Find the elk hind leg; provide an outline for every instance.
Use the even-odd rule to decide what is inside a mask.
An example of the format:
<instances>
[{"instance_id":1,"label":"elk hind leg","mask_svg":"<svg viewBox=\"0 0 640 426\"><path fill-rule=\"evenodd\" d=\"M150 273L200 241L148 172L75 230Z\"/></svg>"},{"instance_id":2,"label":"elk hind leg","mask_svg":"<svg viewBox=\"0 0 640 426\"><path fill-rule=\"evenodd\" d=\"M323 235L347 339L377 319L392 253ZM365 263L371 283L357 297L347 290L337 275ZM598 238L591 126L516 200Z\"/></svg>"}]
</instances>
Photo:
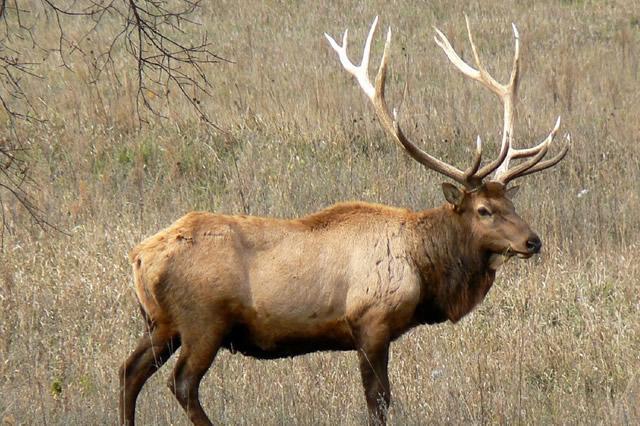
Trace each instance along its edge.
<instances>
[{"instance_id":1,"label":"elk hind leg","mask_svg":"<svg viewBox=\"0 0 640 426\"><path fill-rule=\"evenodd\" d=\"M120 389L120 400L119 405L120 425L134 425L135 419L135 408L137 397L145 382L167 361L180 345L180 339L167 326L151 324L149 331L139 339L136 349L121 366L119 371Z\"/></svg>"},{"instance_id":2,"label":"elk hind leg","mask_svg":"<svg viewBox=\"0 0 640 426\"><path fill-rule=\"evenodd\" d=\"M223 333L208 331L206 335L196 335L192 332L189 336L182 334L182 349L172 375L169 380L168 386L194 425L212 425L201 405L199 399L199 387L201 380L212 363L221 345Z\"/></svg>"}]
</instances>

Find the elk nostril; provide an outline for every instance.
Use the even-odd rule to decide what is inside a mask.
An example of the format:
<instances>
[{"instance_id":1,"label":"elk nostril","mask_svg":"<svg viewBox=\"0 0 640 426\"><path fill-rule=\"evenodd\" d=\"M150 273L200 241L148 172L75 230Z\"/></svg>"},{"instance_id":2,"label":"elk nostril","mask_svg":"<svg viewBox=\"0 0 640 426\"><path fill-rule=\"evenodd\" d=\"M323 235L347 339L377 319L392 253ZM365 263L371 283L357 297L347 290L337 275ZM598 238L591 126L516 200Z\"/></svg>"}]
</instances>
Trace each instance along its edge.
<instances>
[{"instance_id":1,"label":"elk nostril","mask_svg":"<svg viewBox=\"0 0 640 426\"><path fill-rule=\"evenodd\" d=\"M527 249L532 253L539 253L542 245L542 243L538 236L534 234L533 236L528 239L527 244Z\"/></svg>"}]
</instances>

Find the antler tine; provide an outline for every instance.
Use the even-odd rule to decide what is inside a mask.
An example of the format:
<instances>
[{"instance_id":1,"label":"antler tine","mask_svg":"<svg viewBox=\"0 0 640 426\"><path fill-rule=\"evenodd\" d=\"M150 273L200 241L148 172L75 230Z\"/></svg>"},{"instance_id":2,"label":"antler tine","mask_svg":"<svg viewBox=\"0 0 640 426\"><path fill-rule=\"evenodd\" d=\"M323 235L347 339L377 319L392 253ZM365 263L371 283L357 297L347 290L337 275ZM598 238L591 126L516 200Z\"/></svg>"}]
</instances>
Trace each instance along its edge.
<instances>
[{"instance_id":1,"label":"antler tine","mask_svg":"<svg viewBox=\"0 0 640 426\"><path fill-rule=\"evenodd\" d=\"M500 173L496 172L494 180L506 184L517 177L518 177L535 172L530 170L539 164L546 154L550 145L553 141L560 125L560 117L559 117L554 127L546 138L539 144L535 147L525 150L520 150L520 158L532 157L526 161L519 164L513 168ZM528 151L525 155L522 153ZM553 161L557 156L552 159ZM514 151L513 149L510 153ZM561 157L558 161L562 159Z\"/></svg>"},{"instance_id":2,"label":"antler tine","mask_svg":"<svg viewBox=\"0 0 640 426\"><path fill-rule=\"evenodd\" d=\"M544 161L539 161L545 156L549 146L553 141L557 129L554 129L550 135L540 145L544 144L542 149L532 158L526 162L522 163L501 176L496 180L506 185L511 181L517 178L532 174L544 170L553 166L561 161L565 157L568 152L571 139L569 133L567 136L567 143L561 150L561 151L552 158Z\"/></svg>"},{"instance_id":3,"label":"antler tine","mask_svg":"<svg viewBox=\"0 0 640 426\"><path fill-rule=\"evenodd\" d=\"M481 163L482 155L482 140L478 134L476 142L476 149L473 162L467 170L465 170L465 176L467 180L472 180L478 170Z\"/></svg>"},{"instance_id":4,"label":"antler tine","mask_svg":"<svg viewBox=\"0 0 640 426\"><path fill-rule=\"evenodd\" d=\"M372 100L375 96L375 90L368 77L368 68L370 45L373 33L377 25L378 18L376 15L369 32L363 53L363 58L360 66L357 66L349 60L346 49L347 49L348 29L346 29L343 35L342 47L329 35L326 33L323 33L333 49L337 52L341 63L345 70L354 76L365 93Z\"/></svg>"},{"instance_id":5,"label":"antler tine","mask_svg":"<svg viewBox=\"0 0 640 426\"><path fill-rule=\"evenodd\" d=\"M561 121L561 117L559 116L550 134L540 143L534 147L521 149L516 149L510 146L509 151L503 165L498 168L494 176L494 180L507 182L514 179L519 176L523 176L524 172L535 166L535 164L545 156L548 148L552 142L560 126ZM508 165L511 159L529 158L530 157L534 157L526 162L522 163L515 168L518 172L514 173L504 165ZM538 157L538 153L544 151L541 157ZM526 173L527 175L534 172ZM507 179L503 178L507 175Z\"/></svg>"},{"instance_id":6,"label":"antler tine","mask_svg":"<svg viewBox=\"0 0 640 426\"><path fill-rule=\"evenodd\" d=\"M477 48L474 42L468 17L465 15L468 36L477 69L473 68L462 59L453 48L445 35L436 28L435 42L441 47L449 59L457 69L465 75L477 81L494 93L501 99L504 109L503 117L504 121L501 148L497 158L480 169L476 174L477 179L483 179L499 167L504 167L508 160L508 154L512 144L515 97L517 90L519 78L519 56L520 50L519 33L516 27L512 24L515 41L515 49L512 70L508 84L504 85L499 83L487 72L480 59Z\"/></svg>"},{"instance_id":7,"label":"antler tine","mask_svg":"<svg viewBox=\"0 0 640 426\"><path fill-rule=\"evenodd\" d=\"M541 162L532 167L526 171L515 177L520 177L544 170L553 166L559 162L565 157L568 152L571 140L570 134L567 134L567 143L557 155L550 159Z\"/></svg>"},{"instance_id":8,"label":"antler tine","mask_svg":"<svg viewBox=\"0 0 640 426\"><path fill-rule=\"evenodd\" d=\"M493 180L505 184L512 180L520 174L525 172L535 165L537 163L545 156L548 149L548 143L546 141L538 153L527 161L520 164L513 168L503 173L499 176L494 178Z\"/></svg>"},{"instance_id":9,"label":"antler tine","mask_svg":"<svg viewBox=\"0 0 640 426\"><path fill-rule=\"evenodd\" d=\"M561 119L559 115L552 131L547 138L534 147L521 149L516 149L512 147L509 153L509 159L517 159L530 157L538 153L546 142L559 128Z\"/></svg>"},{"instance_id":10,"label":"antler tine","mask_svg":"<svg viewBox=\"0 0 640 426\"><path fill-rule=\"evenodd\" d=\"M471 78L479 82L501 98L514 93L518 82L519 72L519 54L520 50L519 43L519 33L516 27L512 23L515 39L515 51L512 72L510 78L509 83L505 85L498 83L486 70L481 61L475 44L473 38L468 18L465 14L465 19L467 27L468 36L474 57L477 70L465 62L452 47L447 37L436 27L435 30L437 34L433 37L436 43L442 49L449 59L459 71Z\"/></svg>"},{"instance_id":11,"label":"antler tine","mask_svg":"<svg viewBox=\"0 0 640 426\"><path fill-rule=\"evenodd\" d=\"M405 136L398 122L397 112L393 109L393 116L390 112L385 100L385 88L388 54L391 38L391 28L387 34L383 55L375 82L375 88L370 82L367 69L369 60L371 42L377 23L377 16L370 29L363 52L363 58L360 66L353 65L348 58L346 50L347 42L347 32L343 37L343 46L338 45L332 37L324 33L331 46L338 54L341 62L346 71L354 76L365 93L373 103L376 114L385 130L417 161L425 166L462 184L466 187L476 187L478 183L474 176L467 176L467 172L463 172L455 167L432 156L418 147ZM475 164L480 162L476 158L471 168L476 168Z\"/></svg>"}]
</instances>

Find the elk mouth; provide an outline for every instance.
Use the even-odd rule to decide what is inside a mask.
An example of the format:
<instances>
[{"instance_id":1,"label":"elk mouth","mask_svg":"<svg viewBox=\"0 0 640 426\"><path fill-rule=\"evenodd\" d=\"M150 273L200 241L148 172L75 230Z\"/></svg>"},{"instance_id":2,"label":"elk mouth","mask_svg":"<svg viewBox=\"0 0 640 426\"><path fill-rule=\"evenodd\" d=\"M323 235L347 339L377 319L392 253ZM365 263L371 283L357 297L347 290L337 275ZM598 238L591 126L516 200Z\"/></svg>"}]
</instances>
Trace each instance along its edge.
<instances>
[{"instance_id":1,"label":"elk mouth","mask_svg":"<svg viewBox=\"0 0 640 426\"><path fill-rule=\"evenodd\" d=\"M520 259L528 259L532 257L532 256L538 252L534 251L525 251L517 250L512 247L508 247L506 250L500 253L495 253L497 254L501 254L504 256L509 258L514 256Z\"/></svg>"},{"instance_id":2,"label":"elk mouth","mask_svg":"<svg viewBox=\"0 0 640 426\"><path fill-rule=\"evenodd\" d=\"M528 259L532 257L536 253L532 251L522 251L516 250L509 246L507 249L500 251L489 251L487 261L488 267L493 270L497 270L514 256L521 259Z\"/></svg>"},{"instance_id":3,"label":"elk mouth","mask_svg":"<svg viewBox=\"0 0 640 426\"><path fill-rule=\"evenodd\" d=\"M520 252L517 252L516 255L518 258L523 259L527 259L531 258L534 254L533 252L528 252L524 253Z\"/></svg>"},{"instance_id":4,"label":"elk mouth","mask_svg":"<svg viewBox=\"0 0 640 426\"><path fill-rule=\"evenodd\" d=\"M520 259L527 259L531 258L534 254L538 254L541 252L538 250L529 250L523 251L514 249L511 247L507 250L508 256L514 256Z\"/></svg>"}]
</instances>

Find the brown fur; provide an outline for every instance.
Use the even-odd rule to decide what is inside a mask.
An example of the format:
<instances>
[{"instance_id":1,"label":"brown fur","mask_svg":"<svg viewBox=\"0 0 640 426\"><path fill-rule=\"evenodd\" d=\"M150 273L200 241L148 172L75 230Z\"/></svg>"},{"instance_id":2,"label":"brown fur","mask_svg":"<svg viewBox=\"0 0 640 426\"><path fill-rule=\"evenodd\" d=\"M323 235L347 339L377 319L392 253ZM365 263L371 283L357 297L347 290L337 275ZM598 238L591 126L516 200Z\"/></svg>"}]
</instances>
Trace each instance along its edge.
<instances>
[{"instance_id":1,"label":"brown fur","mask_svg":"<svg viewBox=\"0 0 640 426\"><path fill-rule=\"evenodd\" d=\"M390 397L387 369L389 344L416 324L458 321L483 299L494 282L495 271L491 266L497 256L509 257L516 252L530 255L526 244L535 236L515 212L502 184L488 183L475 192L461 191L460 203L420 212L368 203L342 203L299 219L288 220L191 212L166 229L140 243L130 253L137 297L151 327L121 369L121 423L134 424L136 398L143 384L181 344L182 352L168 384L194 424L210 424L198 400L198 385L220 347L258 358L277 358L324 350L357 350L368 407L373 419L383 422ZM492 211L491 220L479 214L479 207Z\"/></svg>"}]
</instances>

